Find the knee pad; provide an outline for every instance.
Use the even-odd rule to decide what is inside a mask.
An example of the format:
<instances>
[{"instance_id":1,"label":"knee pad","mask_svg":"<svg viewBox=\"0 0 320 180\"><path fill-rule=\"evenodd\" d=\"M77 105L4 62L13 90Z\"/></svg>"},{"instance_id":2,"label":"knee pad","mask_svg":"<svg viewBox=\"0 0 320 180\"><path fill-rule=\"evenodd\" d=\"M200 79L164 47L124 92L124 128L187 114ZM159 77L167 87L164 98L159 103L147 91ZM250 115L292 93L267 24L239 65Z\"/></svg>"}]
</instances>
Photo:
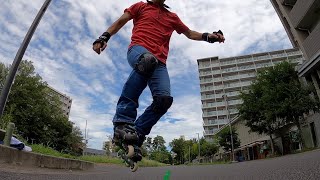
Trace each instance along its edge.
<instances>
[{"instance_id":1,"label":"knee pad","mask_svg":"<svg viewBox=\"0 0 320 180\"><path fill-rule=\"evenodd\" d=\"M146 76L151 76L152 74L155 70L158 64L158 60L150 53L143 53L145 54L141 55L138 61L135 66L135 70L140 74Z\"/></svg>"},{"instance_id":2,"label":"knee pad","mask_svg":"<svg viewBox=\"0 0 320 180\"><path fill-rule=\"evenodd\" d=\"M160 114L165 114L167 111L171 106L173 102L173 97L169 96L154 96L153 99L153 104L152 102L153 107L153 111Z\"/></svg>"}]
</instances>

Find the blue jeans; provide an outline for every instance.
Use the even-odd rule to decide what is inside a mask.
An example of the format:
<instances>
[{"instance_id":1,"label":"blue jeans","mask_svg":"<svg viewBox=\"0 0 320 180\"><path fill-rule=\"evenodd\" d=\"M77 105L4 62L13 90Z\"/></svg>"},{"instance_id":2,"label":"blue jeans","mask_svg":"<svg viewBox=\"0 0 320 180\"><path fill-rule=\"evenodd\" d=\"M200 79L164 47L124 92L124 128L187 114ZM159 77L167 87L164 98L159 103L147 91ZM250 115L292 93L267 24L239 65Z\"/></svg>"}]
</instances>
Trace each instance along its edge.
<instances>
[{"instance_id":1,"label":"blue jeans","mask_svg":"<svg viewBox=\"0 0 320 180\"><path fill-rule=\"evenodd\" d=\"M153 111L151 105L149 106L141 116L136 119L137 115L137 109L139 106L138 99L141 94L148 84L151 91L153 97L158 96L170 96L170 81L166 65L162 63L158 63L156 68L151 77L147 77L140 74L134 69L136 64L139 60L140 56L149 51L141 46L136 45L129 48L127 54L128 62L133 69L123 88L122 93L117 104L116 113L113 119L113 123L125 123L134 124L139 134L144 135L148 135L152 128L163 115Z\"/></svg>"}]
</instances>

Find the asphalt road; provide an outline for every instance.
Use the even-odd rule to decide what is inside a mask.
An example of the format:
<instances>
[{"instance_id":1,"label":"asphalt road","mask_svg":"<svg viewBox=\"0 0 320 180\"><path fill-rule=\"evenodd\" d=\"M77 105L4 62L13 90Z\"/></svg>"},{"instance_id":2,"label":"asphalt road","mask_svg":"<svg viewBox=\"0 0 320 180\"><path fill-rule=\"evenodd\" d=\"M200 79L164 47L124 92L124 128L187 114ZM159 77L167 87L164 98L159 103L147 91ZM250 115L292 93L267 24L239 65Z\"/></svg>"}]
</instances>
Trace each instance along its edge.
<instances>
[{"instance_id":1,"label":"asphalt road","mask_svg":"<svg viewBox=\"0 0 320 180\"><path fill-rule=\"evenodd\" d=\"M170 171L170 180L227 180L231 179L244 180L309 180L320 180L320 150L315 150L315 151L285 156L277 158L244 162L224 165L209 165L187 166L176 166L149 168L139 168L137 172L133 173L127 168L113 165L99 165L89 171L79 171L57 170L37 168L29 168L13 166L12 165L0 164L0 180L7 180L61 180L122 180L163 180L165 175Z\"/></svg>"}]
</instances>

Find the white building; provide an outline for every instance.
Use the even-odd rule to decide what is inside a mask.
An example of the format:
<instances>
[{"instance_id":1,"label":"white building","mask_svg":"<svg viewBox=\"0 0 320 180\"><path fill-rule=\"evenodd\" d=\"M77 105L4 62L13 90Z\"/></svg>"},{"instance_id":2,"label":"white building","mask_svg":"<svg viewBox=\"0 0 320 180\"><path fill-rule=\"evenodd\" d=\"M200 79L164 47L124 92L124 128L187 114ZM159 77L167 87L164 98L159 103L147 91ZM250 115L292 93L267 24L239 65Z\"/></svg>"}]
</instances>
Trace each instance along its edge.
<instances>
[{"instance_id":1,"label":"white building","mask_svg":"<svg viewBox=\"0 0 320 180\"><path fill-rule=\"evenodd\" d=\"M236 118L238 113L237 106L241 104L242 102L239 96L241 90L246 90L251 83L256 78L256 74L259 69L266 67L273 66L278 63L284 61L288 61L297 64L301 64L304 59L302 52L296 48L294 49L289 49L241 56L225 58L220 59L217 57L198 59L198 64L200 83L203 117L204 137L209 140L220 128L231 120ZM228 106L230 119L228 118L226 107Z\"/></svg>"}]
</instances>

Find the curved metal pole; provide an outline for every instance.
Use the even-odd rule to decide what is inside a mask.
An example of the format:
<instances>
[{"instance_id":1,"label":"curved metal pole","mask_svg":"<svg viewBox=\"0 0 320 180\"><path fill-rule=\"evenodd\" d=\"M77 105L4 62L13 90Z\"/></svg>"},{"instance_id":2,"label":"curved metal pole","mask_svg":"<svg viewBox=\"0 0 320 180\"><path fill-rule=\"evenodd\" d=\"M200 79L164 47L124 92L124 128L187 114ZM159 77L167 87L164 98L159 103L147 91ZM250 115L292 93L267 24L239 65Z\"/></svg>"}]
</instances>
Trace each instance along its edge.
<instances>
[{"instance_id":1,"label":"curved metal pole","mask_svg":"<svg viewBox=\"0 0 320 180\"><path fill-rule=\"evenodd\" d=\"M52 0L46 0L42 6L34 20L25 37L16 55L12 65L11 65L9 73L7 77L0 96L0 118L3 114L4 110L8 96L9 93L14 79L20 63L25 52L34 33L40 21L51 1Z\"/></svg>"}]
</instances>

